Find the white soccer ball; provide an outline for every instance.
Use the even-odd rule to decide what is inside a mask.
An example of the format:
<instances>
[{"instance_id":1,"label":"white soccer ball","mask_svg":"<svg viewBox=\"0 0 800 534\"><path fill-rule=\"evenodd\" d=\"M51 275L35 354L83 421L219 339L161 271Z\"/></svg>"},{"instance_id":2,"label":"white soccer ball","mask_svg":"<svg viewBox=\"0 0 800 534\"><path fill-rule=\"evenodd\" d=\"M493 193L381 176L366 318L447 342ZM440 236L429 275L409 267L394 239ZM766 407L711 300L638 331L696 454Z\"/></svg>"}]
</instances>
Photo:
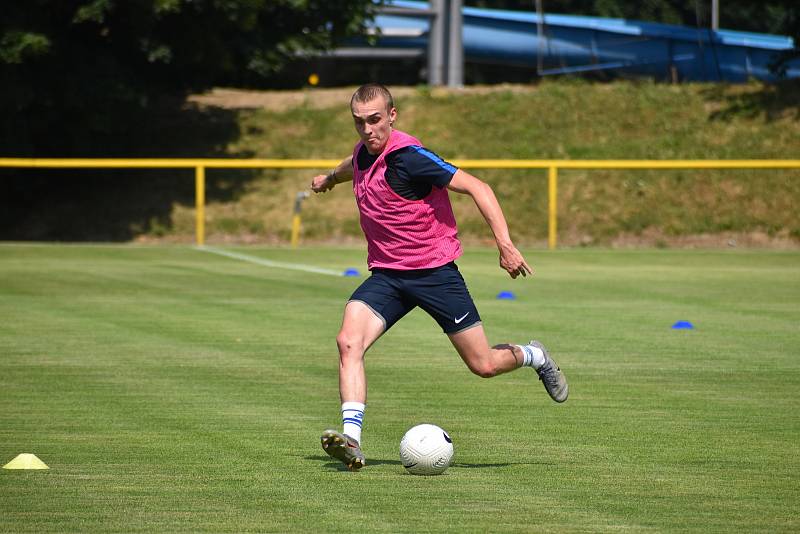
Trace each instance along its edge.
<instances>
[{"instance_id":1,"label":"white soccer ball","mask_svg":"<svg viewBox=\"0 0 800 534\"><path fill-rule=\"evenodd\" d=\"M438 475L443 473L450 465L454 452L453 444L449 435L441 428L432 424L420 424L409 429L401 440L400 447L400 455L402 464L410 474L419 475Z\"/></svg>"}]
</instances>

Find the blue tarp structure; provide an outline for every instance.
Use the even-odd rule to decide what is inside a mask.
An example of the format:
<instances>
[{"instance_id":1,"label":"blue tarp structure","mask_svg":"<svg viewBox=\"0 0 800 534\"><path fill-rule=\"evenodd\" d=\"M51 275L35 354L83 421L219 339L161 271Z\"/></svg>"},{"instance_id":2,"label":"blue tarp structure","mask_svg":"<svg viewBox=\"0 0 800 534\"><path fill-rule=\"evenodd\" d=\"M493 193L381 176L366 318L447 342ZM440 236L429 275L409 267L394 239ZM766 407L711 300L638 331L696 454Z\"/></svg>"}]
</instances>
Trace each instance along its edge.
<instances>
[{"instance_id":1,"label":"blue tarp structure","mask_svg":"<svg viewBox=\"0 0 800 534\"><path fill-rule=\"evenodd\" d=\"M725 30L713 31L709 29L620 19L550 14L543 15L543 40L537 36L537 13L473 8L465 7L463 11L463 40L465 61L537 68L538 56L542 56L544 68L541 75L603 70L624 74L685 81L711 81L744 82L751 78L773 82L779 78L769 70L769 65L780 52L792 50L795 45L791 37ZM379 47L426 49L429 18L424 15L417 16L379 15L374 22L382 35L377 42ZM397 7L427 9L429 3L409 0L394 0L389 4ZM788 64L787 78L800 78L800 59Z\"/></svg>"}]
</instances>

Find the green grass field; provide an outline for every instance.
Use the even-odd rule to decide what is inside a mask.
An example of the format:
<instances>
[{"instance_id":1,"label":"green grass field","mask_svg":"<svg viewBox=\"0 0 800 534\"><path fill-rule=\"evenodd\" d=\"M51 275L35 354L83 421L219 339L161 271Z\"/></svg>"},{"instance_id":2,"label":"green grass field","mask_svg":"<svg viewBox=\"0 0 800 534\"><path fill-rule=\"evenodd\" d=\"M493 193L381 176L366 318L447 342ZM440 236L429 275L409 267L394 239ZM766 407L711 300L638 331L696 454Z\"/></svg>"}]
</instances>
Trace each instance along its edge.
<instances>
[{"instance_id":1,"label":"green grass field","mask_svg":"<svg viewBox=\"0 0 800 534\"><path fill-rule=\"evenodd\" d=\"M485 381L469 373L431 318L416 310L378 342L367 355L370 396L365 418L364 447L369 465L358 474L344 471L325 456L317 441L322 429L339 424L335 338L344 302L361 279L329 276L241 261L185 247L1 245L0 254L0 464L22 452L34 453L51 467L50 471L0 471L0 532L200 532L374 532L797 531L800 527L800 252L527 250L536 277L512 282L497 266L493 250L470 249L460 263L492 342L544 340L570 380L571 399L563 406L551 402L532 371L524 370ZM407 476L398 459L398 442L408 427L427 420L449 430L457 447L454 465L441 477ZM240 248L239 253L337 270L364 265L364 251L356 248L271 249ZM677 320L693 321L695 330L672 330ZM502 289L516 292L516 301L494 299Z\"/></svg>"}]
</instances>

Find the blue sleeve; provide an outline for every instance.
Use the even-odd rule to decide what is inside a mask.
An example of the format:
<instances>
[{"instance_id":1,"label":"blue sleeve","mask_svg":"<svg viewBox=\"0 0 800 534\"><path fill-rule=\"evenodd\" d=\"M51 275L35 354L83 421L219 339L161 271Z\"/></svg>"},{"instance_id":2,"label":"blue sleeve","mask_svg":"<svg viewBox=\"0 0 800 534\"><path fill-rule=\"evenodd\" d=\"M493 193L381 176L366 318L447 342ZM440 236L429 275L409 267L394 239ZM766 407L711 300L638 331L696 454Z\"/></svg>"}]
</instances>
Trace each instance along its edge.
<instances>
[{"instance_id":1,"label":"blue sleeve","mask_svg":"<svg viewBox=\"0 0 800 534\"><path fill-rule=\"evenodd\" d=\"M396 166L400 177L416 183L426 183L439 188L443 188L447 186L458 168L445 161L433 152L421 146L413 145L399 151L396 156L402 164Z\"/></svg>"}]
</instances>

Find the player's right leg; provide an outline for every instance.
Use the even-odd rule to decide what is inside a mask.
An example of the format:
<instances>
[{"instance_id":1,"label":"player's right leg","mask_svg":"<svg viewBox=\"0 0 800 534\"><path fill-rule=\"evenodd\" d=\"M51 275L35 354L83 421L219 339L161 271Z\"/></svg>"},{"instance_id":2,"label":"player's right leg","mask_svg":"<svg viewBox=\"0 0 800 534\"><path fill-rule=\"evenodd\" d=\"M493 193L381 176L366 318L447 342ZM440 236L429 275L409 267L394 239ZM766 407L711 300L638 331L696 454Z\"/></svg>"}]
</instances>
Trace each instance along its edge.
<instances>
[{"instance_id":1,"label":"player's right leg","mask_svg":"<svg viewBox=\"0 0 800 534\"><path fill-rule=\"evenodd\" d=\"M384 321L364 302L352 300L346 304L342 325L336 339L339 353L339 384L341 401L366 403L367 390L364 357L366 351L385 331Z\"/></svg>"},{"instance_id":2,"label":"player's right leg","mask_svg":"<svg viewBox=\"0 0 800 534\"><path fill-rule=\"evenodd\" d=\"M383 320L372 311L363 301L351 301L346 305L341 329L337 337L337 345L339 352L339 374L340 398L342 405L343 431L340 433L332 429L325 430L321 437L321 444L326 453L342 462L351 470L357 470L364 466L366 462L360 447L362 419L366 401L366 376L364 362L365 352L380 336L385 330Z\"/></svg>"},{"instance_id":3,"label":"player's right leg","mask_svg":"<svg viewBox=\"0 0 800 534\"><path fill-rule=\"evenodd\" d=\"M345 464L349 470L356 471L362 468L366 463L365 457L360 448L359 442L347 435L332 429L329 429L324 431L320 439L323 450L329 455Z\"/></svg>"}]
</instances>

